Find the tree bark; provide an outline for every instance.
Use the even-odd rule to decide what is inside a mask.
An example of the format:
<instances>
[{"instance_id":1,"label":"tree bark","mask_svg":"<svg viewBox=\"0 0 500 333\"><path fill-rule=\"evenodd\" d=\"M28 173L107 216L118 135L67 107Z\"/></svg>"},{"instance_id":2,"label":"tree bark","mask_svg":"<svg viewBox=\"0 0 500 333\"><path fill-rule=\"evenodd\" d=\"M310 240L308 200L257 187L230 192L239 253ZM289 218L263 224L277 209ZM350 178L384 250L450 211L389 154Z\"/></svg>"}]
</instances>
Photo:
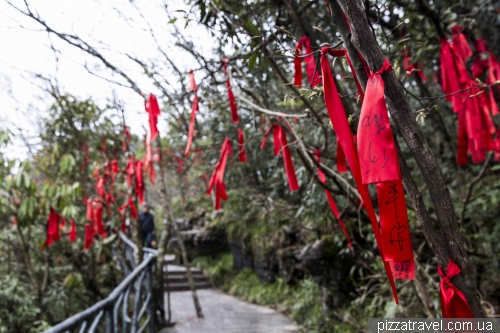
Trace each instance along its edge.
<instances>
[{"instance_id":1,"label":"tree bark","mask_svg":"<svg viewBox=\"0 0 500 333\"><path fill-rule=\"evenodd\" d=\"M451 280L464 294L475 317L482 317L486 316L479 299L477 289L471 277L471 266L469 262L449 191L444 177L418 124L406 98L403 88L393 71L382 75L385 85L385 94L390 113L401 134L413 156L425 181L438 218L438 224L443 242L438 244L440 251L434 251L441 267L444 271L450 258L461 268L461 274ZM336 18L336 24L340 21L338 17L344 13L350 23L351 31L347 29L339 29L353 64L359 62L358 50L374 72L382 67L385 57L369 26L364 10L359 2L347 0L328 0ZM360 80L364 72L355 64L355 70ZM424 231L426 238L431 237L434 231L428 233ZM349 44L355 45L356 52ZM443 256L448 251L449 256Z\"/></svg>"}]
</instances>

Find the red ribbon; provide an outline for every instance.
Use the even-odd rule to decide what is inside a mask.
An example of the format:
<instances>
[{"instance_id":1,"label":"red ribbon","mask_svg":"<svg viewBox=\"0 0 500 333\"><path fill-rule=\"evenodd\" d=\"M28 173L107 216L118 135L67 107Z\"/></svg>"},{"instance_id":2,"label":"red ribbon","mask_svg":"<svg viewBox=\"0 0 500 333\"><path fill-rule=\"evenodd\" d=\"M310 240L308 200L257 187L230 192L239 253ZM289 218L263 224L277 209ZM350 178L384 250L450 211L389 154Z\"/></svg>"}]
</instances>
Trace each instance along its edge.
<instances>
[{"instance_id":1,"label":"red ribbon","mask_svg":"<svg viewBox=\"0 0 500 333\"><path fill-rule=\"evenodd\" d=\"M392 70L389 60L385 59L381 69L371 74L367 82L364 101L362 107L357 133L359 158L361 167L361 173L364 184L377 183L377 190L384 261L389 262L395 279L414 279L414 267L413 252L411 242L404 191L399 171L398 159L393 136L389 120L384 94L385 86L381 75Z\"/></svg>"},{"instance_id":2,"label":"red ribbon","mask_svg":"<svg viewBox=\"0 0 500 333\"><path fill-rule=\"evenodd\" d=\"M89 249L93 242L93 231L89 224L85 224L85 234L84 245L84 249L87 250Z\"/></svg>"},{"instance_id":3,"label":"red ribbon","mask_svg":"<svg viewBox=\"0 0 500 333\"><path fill-rule=\"evenodd\" d=\"M145 188L143 180L143 162L139 160L137 160L135 166L135 192L136 196L139 200L139 203L142 204L145 202L144 197L144 192Z\"/></svg>"},{"instance_id":4,"label":"red ribbon","mask_svg":"<svg viewBox=\"0 0 500 333\"><path fill-rule=\"evenodd\" d=\"M321 51L321 61L323 84L325 102L330 119L339 141L345 154L358 189L358 191L363 201L363 205L368 213L374 232L377 245L382 258L384 258L381 234L376 216L367 187L362 180L359 159L354 142L353 137L344 108L331 73L330 67L327 55L329 52L329 47L324 47ZM395 284L390 265L385 261L383 261L386 272L393 291L394 298L397 304L399 304Z\"/></svg>"},{"instance_id":5,"label":"red ribbon","mask_svg":"<svg viewBox=\"0 0 500 333\"><path fill-rule=\"evenodd\" d=\"M226 85L228 93L228 97L230 106L231 114L233 123L237 124L239 122L237 110L237 107L234 95L232 91L231 84L227 70L227 64L228 64L230 60L226 58L223 58L222 61L224 72L226 76Z\"/></svg>"},{"instance_id":6,"label":"red ribbon","mask_svg":"<svg viewBox=\"0 0 500 333\"><path fill-rule=\"evenodd\" d=\"M290 191L295 191L299 189L299 187L291 154L286 137L286 133L282 127L278 124L274 124L274 125L266 130L261 146L261 150L264 148L267 141L267 137L273 128L274 146L274 155L278 156L282 151L285 170L287 177Z\"/></svg>"},{"instance_id":7,"label":"red ribbon","mask_svg":"<svg viewBox=\"0 0 500 333\"><path fill-rule=\"evenodd\" d=\"M70 224L70 228L69 235L70 242L75 242L77 238L76 227L74 220L71 220Z\"/></svg>"},{"instance_id":8,"label":"red ribbon","mask_svg":"<svg viewBox=\"0 0 500 333\"><path fill-rule=\"evenodd\" d=\"M131 187L132 183L132 177L135 173L135 168L134 157L132 156L130 156L126 166L125 170L127 174L127 183L128 187Z\"/></svg>"},{"instance_id":9,"label":"red ribbon","mask_svg":"<svg viewBox=\"0 0 500 333\"><path fill-rule=\"evenodd\" d=\"M216 164L206 193L209 195L215 189L215 209L217 210L221 209L221 200L228 200L227 194L225 190L226 186L223 180L228 156L232 155L231 144L231 140L227 137L223 142L221 149L219 161Z\"/></svg>"},{"instance_id":10,"label":"red ribbon","mask_svg":"<svg viewBox=\"0 0 500 333\"><path fill-rule=\"evenodd\" d=\"M362 89L360 84L353 66L346 50L344 49L331 49L327 48L327 51L324 51L331 55L335 57L345 57L347 61L349 67L352 73L361 101L365 100L364 99L364 94L363 89ZM323 53L323 49L326 49L324 48L323 47L322 52Z\"/></svg>"},{"instance_id":11,"label":"red ribbon","mask_svg":"<svg viewBox=\"0 0 500 333\"><path fill-rule=\"evenodd\" d=\"M146 135L146 153L144 159L143 166L144 164L144 170L150 174L150 178L151 184L155 185L155 175L156 175L153 163L152 162L151 138L151 137L150 133L149 131Z\"/></svg>"},{"instance_id":12,"label":"red ribbon","mask_svg":"<svg viewBox=\"0 0 500 333\"><path fill-rule=\"evenodd\" d=\"M136 208L132 199L133 198L129 198L127 202L123 205L119 207L118 212L122 212L129 207L131 212L131 216L133 219L137 219L138 217L137 209Z\"/></svg>"},{"instance_id":13,"label":"red ribbon","mask_svg":"<svg viewBox=\"0 0 500 333\"><path fill-rule=\"evenodd\" d=\"M362 105L360 119L358 126L358 150L363 181L364 184L368 184L378 182L390 181L399 179L397 160L397 155L395 149L394 141L390 125L384 94L384 82L380 74L392 71L390 64L386 58L380 71L374 73L369 77L366 87L366 98Z\"/></svg>"},{"instance_id":14,"label":"red ribbon","mask_svg":"<svg viewBox=\"0 0 500 333\"><path fill-rule=\"evenodd\" d=\"M294 68L295 72L294 77L294 85L300 87L302 86L302 70L301 66L302 62L302 59L304 59L306 66L306 70L311 88L312 88L321 82L321 78L319 77L319 73L316 69L316 64L312 49L310 39L306 36L302 36L299 40L296 45L295 49ZM304 58L298 57L304 55ZM305 53L303 53L303 49L305 49Z\"/></svg>"},{"instance_id":15,"label":"red ribbon","mask_svg":"<svg viewBox=\"0 0 500 333\"><path fill-rule=\"evenodd\" d=\"M198 97L197 92L197 83L196 85L194 74L192 70L191 70L189 74L190 78L190 90L193 91L194 98L193 99L191 116L190 117L190 122L188 132L188 136L186 148L184 154L186 156L190 153L192 141L193 141L195 124L196 116L196 112L199 111Z\"/></svg>"},{"instance_id":16,"label":"red ribbon","mask_svg":"<svg viewBox=\"0 0 500 333\"><path fill-rule=\"evenodd\" d=\"M442 314L442 318L475 318L464 295L451 281L452 278L460 274L460 267L450 259L446 269L446 275L438 264L438 271L441 278L440 285L440 295Z\"/></svg>"},{"instance_id":17,"label":"red ribbon","mask_svg":"<svg viewBox=\"0 0 500 333\"><path fill-rule=\"evenodd\" d=\"M48 246L52 245L53 241L58 241L59 239L59 227L60 215L55 211L53 207L50 207L50 211L47 222L47 234L45 244Z\"/></svg>"},{"instance_id":18,"label":"red ribbon","mask_svg":"<svg viewBox=\"0 0 500 333\"><path fill-rule=\"evenodd\" d=\"M105 197L104 179L103 177L99 177L98 181L97 179L96 189L99 196L103 198Z\"/></svg>"},{"instance_id":19,"label":"red ribbon","mask_svg":"<svg viewBox=\"0 0 500 333\"><path fill-rule=\"evenodd\" d=\"M348 171L347 168L345 158L345 154L340 144L338 138L336 141L336 148L337 154L336 159L337 169L338 173L344 173Z\"/></svg>"},{"instance_id":20,"label":"red ribbon","mask_svg":"<svg viewBox=\"0 0 500 333\"><path fill-rule=\"evenodd\" d=\"M241 128L238 128L238 151L239 161L241 162L245 162L247 159L245 147L244 134Z\"/></svg>"},{"instance_id":21,"label":"red ribbon","mask_svg":"<svg viewBox=\"0 0 500 333\"><path fill-rule=\"evenodd\" d=\"M423 67L421 64L417 63L411 63L410 65L411 56L410 56L408 51L404 51L403 54L404 55L403 62L403 66L406 71L406 75L410 76L414 73L412 72L417 72L417 74L423 82L427 82L427 79L423 72Z\"/></svg>"},{"instance_id":22,"label":"red ribbon","mask_svg":"<svg viewBox=\"0 0 500 333\"><path fill-rule=\"evenodd\" d=\"M339 211L337 206L330 192L326 189L324 189L324 191L327 197L331 210L335 217L338 221L341 227L348 242L349 249L353 249L352 243L343 221L341 220ZM326 184L326 177L322 170L318 167L317 170L320 181ZM316 157L317 163L321 163L320 154L320 150L317 150L313 153Z\"/></svg>"},{"instance_id":23,"label":"red ribbon","mask_svg":"<svg viewBox=\"0 0 500 333\"><path fill-rule=\"evenodd\" d=\"M456 54L462 59L465 60L472 56L472 52L468 43L467 40L466 36L462 33L463 27L459 25L455 25L452 29L452 37L453 49Z\"/></svg>"},{"instance_id":24,"label":"red ribbon","mask_svg":"<svg viewBox=\"0 0 500 333\"><path fill-rule=\"evenodd\" d=\"M145 102L145 108L149 115L149 121L151 136L151 140L154 141L159 133L157 126L158 121L157 119L161 112L156 98L153 94L150 94Z\"/></svg>"}]
</instances>

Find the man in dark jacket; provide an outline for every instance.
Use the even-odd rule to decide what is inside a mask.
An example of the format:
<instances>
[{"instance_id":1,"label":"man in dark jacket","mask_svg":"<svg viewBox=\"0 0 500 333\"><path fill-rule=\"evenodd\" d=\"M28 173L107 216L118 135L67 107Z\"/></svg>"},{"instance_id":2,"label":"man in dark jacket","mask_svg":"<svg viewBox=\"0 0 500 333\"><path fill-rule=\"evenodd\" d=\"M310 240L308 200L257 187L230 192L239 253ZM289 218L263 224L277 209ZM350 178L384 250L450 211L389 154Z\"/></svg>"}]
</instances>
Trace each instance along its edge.
<instances>
[{"instance_id":1,"label":"man in dark jacket","mask_svg":"<svg viewBox=\"0 0 500 333\"><path fill-rule=\"evenodd\" d=\"M139 220L141 227L143 245L150 248L152 247L152 242L154 238L155 232L155 228L154 219L153 215L149 211L149 206L146 202L143 206L142 211L139 215Z\"/></svg>"}]
</instances>

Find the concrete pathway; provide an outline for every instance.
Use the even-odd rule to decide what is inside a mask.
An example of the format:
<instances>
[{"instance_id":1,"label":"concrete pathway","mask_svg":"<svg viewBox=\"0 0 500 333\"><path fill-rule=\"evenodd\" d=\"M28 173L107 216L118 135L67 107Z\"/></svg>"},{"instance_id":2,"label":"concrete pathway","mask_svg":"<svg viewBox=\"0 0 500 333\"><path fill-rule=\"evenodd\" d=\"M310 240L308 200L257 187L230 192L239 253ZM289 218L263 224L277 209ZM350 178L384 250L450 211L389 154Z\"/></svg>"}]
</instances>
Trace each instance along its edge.
<instances>
[{"instance_id":1,"label":"concrete pathway","mask_svg":"<svg viewBox=\"0 0 500 333\"><path fill-rule=\"evenodd\" d=\"M291 333L299 332L298 328L290 319L273 309L244 302L214 289L197 290L197 292L205 319L200 319L196 318L196 314L192 299L191 292L175 292L171 293L172 320L178 323L172 328L163 329L160 333Z\"/></svg>"}]
</instances>

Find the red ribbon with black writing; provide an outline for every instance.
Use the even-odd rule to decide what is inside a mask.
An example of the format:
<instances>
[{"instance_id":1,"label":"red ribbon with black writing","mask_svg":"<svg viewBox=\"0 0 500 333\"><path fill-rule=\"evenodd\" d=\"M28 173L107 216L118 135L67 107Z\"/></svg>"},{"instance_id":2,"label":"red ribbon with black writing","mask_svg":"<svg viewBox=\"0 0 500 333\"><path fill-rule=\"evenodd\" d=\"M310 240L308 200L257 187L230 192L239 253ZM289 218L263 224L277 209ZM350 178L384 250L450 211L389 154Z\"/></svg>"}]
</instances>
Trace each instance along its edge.
<instances>
[{"instance_id":1,"label":"red ribbon with black writing","mask_svg":"<svg viewBox=\"0 0 500 333\"><path fill-rule=\"evenodd\" d=\"M157 126L158 121L157 119L160 115L161 112L156 98L153 94L150 94L145 102L145 108L149 116L149 121L151 136L151 140L154 141L159 133Z\"/></svg>"},{"instance_id":2,"label":"red ribbon with black writing","mask_svg":"<svg viewBox=\"0 0 500 333\"><path fill-rule=\"evenodd\" d=\"M233 123L237 124L239 121L236 102L235 100L234 93L233 95L229 74L227 70L227 66L230 60L226 58L222 59L223 68L226 78L226 85L228 94L228 98L230 106L231 114Z\"/></svg>"},{"instance_id":3,"label":"red ribbon with black writing","mask_svg":"<svg viewBox=\"0 0 500 333\"><path fill-rule=\"evenodd\" d=\"M321 63L324 95L324 99L331 122L344 152L360 195L371 222L378 248L382 258L384 258L383 252L382 239L374 208L366 185L362 182L360 163L353 137L344 108L331 73L330 67L327 55L329 52L329 47L324 47L321 51ZM392 288L395 301L398 305L397 293L391 268L388 262L383 260L384 266Z\"/></svg>"},{"instance_id":4,"label":"red ribbon with black writing","mask_svg":"<svg viewBox=\"0 0 500 333\"><path fill-rule=\"evenodd\" d=\"M238 151L239 161L241 162L245 162L247 159L245 147L244 134L242 129L240 128L238 128Z\"/></svg>"},{"instance_id":5,"label":"red ribbon with black writing","mask_svg":"<svg viewBox=\"0 0 500 333\"><path fill-rule=\"evenodd\" d=\"M189 126L188 132L188 136L186 148L184 154L186 156L190 153L192 141L193 141L195 125L196 118L196 114L199 110L198 96L197 91L197 85L195 81L194 72L191 70L189 74L190 78L190 90L193 91L193 100Z\"/></svg>"},{"instance_id":6,"label":"red ribbon with black writing","mask_svg":"<svg viewBox=\"0 0 500 333\"><path fill-rule=\"evenodd\" d=\"M358 151L361 168L361 173L364 184L376 183L379 208L381 233L382 237L383 255L384 260L390 263L393 275L397 279L414 279L414 264L404 191L400 174L397 154L390 124L384 95L385 85L381 75L393 71L389 62L386 58L381 69L371 74L368 79L357 132L358 144Z\"/></svg>"},{"instance_id":7,"label":"red ribbon with black writing","mask_svg":"<svg viewBox=\"0 0 500 333\"><path fill-rule=\"evenodd\" d=\"M223 180L227 162L228 155L232 155L231 144L231 140L227 137L223 142L220 154L220 158L216 165L209 183L209 187L206 192L209 196L213 189L214 190L215 198L215 209L217 210L221 209L221 200L225 201L228 199L227 194L225 190L226 186Z\"/></svg>"},{"instance_id":8,"label":"red ribbon with black writing","mask_svg":"<svg viewBox=\"0 0 500 333\"><path fill-rule=\"evenodd\" d=\"M303 35L298 41L295 48L294 69L295 70L294 77L294 85L298 87L302 87L302 70L301 65L304 58L306 66L306 71L308 76L308 80L311 87L312 88L321 82L321 77L320 79L319 73L316 69L316 62L314 56L313 51L309 37Z\"/></svg>"},{"instance_id":9,"label":"red ribbon with black writing","mask_svg":"<svg viewBox=\"0 0 500 333\"><path fill-rule=\"evenodd\" d=\"M450 259L446 269L446 275L438 264L438 271L441 278L440 285L440 297L442 313L442 318L475 318L464 295L451 281L452 278L460 274L460 267Z\"/></svg>"},{"instance_id":10,"label":"red ribbon with black writing","mask_svg":"<svg viewBox=\"0 0 500 333\"><path fill-rule=\"evenodd\" d=\"M349 250L353 248L350 238L344 223L340 217L340 214L337 206L330 192L326 189L324 189L324 191L327 197L331 210L335 217L338 221L341 227L348 242ZM322 170L318 167L317 170L320 181L326 184L326 177ZM320 152L321 151L317 150L313 153L316 157L317 163L321 163L320 154Z\"/></svg>"}]
</instances>

